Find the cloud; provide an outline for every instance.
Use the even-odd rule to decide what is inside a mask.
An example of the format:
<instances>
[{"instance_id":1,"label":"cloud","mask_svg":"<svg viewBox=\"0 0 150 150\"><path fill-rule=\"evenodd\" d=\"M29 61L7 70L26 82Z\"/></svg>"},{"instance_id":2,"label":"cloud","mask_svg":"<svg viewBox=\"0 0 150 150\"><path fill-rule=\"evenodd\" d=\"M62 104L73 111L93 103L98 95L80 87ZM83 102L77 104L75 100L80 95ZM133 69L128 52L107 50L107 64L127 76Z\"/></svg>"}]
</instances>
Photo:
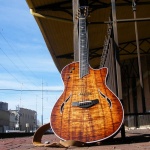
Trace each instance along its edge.
<instances>
[{"instance_id":1,"label":"cloud","mask_svg":"<svg viewBox=\"0 0 150 150\"><path fill-rule=\"evenodd\" d=\"M13 77L13 76L7 74L3 73L4 74L0 74L0 89L14 89L21 90L19 89L28 90L41 90L43 85L43 89L46 90L57 90L55 91L59 90L63 90L64 86L59 81L59 84L51 84L45 80L42 81L42 79L40 80L36 78L31 77L27 79L29 79L28 81L25 77L24 79L21 75L13 75L16 77L17 81ZM38 80L39 82L36 81ZM51 83L51 80L50 81Z\"/></svg>"},{"instance_id":2,"label":"cloud","mask_svg":"<svg viewBox=\"0 0 150 150\"><path fill-rule=\"evenodd\" d=\"M33 16L30 14L29 9L25 0L14 0L11 3L10 0L6 0L1 2L0 9L0 21L1 19L0 28L0 73L0 86L1 101L8 103L10 109L15 109L17 105L28 109L37 110L38 114L38 119L41 120L41 109L42 93L41 91L43 87L44 117L44 122L49 122L50 113L56 101L59 97L64 87L59 73L54 63L46 46L44 39L38 26ZM15 89L13 90L7 90L9 89ZM27 89L29 91L23 91ZM2 89L8 89L6 90L1 90Z\"/></svg>"},{"instance_id":3,"label":"cloud","mask_svg":"<svg viewBox=\"0 0 150 150\"><path fill-rule=\"evenodd\" d=\"M20 92L17 94L13 94L16 95L12 97L14 97L13 101L8 100L6 101L10 104L8 106L10 110L16 109L17 104L18 105L22 108L25 108L37 111L38 116L38 120L42 121L41 120L42 110L42 98L40 94L38 93L31 94L31 92L22 92L22 95ZM48 123L50 119L48 118L50 118L50 114L52 110L54 105L56 102L58 98L58 93L54 93L50 92L49 95L49 97L45 97L47 96L43 94L44 95L43 102L43 117L44 123ZM37 95L34 95L35 94Z\"/></svg>"}]
</instances>

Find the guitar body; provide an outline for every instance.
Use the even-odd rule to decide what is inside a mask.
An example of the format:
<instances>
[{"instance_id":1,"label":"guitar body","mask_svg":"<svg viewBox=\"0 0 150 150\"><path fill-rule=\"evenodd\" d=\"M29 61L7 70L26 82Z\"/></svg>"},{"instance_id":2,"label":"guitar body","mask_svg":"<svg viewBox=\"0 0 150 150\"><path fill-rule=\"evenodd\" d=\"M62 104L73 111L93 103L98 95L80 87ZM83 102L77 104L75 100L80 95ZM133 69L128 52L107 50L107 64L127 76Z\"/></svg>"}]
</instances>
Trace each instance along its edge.
<instances>
[{"instance_id":1,"label":"guitar body","mask_svg":"<svg viewBox=\"0 0 150 150\"><path fill-rule=\"evenodd\" d=\"M89 65L89 74L81 78L79 76L79 62L75 62L68 65L63 69L61 73L65 88L62 94L54 106L51 115L51 119L50 123L53 130L56 135L63 140L75 140L90 143L103 140L108 138L115 134L120 128L122 124L124 116L123 108L121 102L111 90L107 87L106 82L107 72L108 68L92 69Z\"/></svg>"}]
</instances>

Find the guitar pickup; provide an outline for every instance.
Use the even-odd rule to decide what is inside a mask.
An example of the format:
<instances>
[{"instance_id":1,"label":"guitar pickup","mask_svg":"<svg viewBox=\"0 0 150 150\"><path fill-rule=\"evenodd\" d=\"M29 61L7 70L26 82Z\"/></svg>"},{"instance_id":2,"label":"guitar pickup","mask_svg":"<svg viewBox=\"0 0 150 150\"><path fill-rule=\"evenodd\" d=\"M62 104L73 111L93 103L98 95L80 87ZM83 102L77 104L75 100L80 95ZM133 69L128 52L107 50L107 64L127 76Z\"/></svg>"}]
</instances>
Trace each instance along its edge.
<instances>
[{"instance_id":1,"label":"guitar pickup","mask_svg":"<svg viewBox=\"0 0 150 150\"><path fill-rule=\"evenodd\" d=\"M72 106L74 106L82 108L88 108L93 106L99 103L99 100L97 99L93 100L87 100L75 102L72 103Z\"/></svg>"}]
</instances>

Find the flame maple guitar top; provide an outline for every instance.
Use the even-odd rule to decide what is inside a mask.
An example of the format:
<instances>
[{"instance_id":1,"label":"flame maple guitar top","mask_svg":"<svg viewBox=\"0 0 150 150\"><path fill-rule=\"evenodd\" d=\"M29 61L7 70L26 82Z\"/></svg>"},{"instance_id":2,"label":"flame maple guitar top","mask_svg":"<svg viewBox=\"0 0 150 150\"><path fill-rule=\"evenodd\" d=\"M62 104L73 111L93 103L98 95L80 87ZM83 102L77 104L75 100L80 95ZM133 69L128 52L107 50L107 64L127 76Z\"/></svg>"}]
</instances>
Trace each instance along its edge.
<instances>
[{"instance_id":1,"label":"flame maple guitar top","mask_svg":"<svg viewBox=\"0 0 150 150\"><path fill-rule=\"evenodd\" d=\"M106 85L107 68L103 68L95 70L89 67L89 74L80 79L79 74L79 64L77 61L66 66L62 71L61 75L65 86L64 90L62 94L54 106L51 115L51 126L55 134L60 138L64 140L75 140L89 143L103 140L113 135L118 131L122 124L124 114L122 105L120 101L116 96Z\"/></svg>"}]
</instances>

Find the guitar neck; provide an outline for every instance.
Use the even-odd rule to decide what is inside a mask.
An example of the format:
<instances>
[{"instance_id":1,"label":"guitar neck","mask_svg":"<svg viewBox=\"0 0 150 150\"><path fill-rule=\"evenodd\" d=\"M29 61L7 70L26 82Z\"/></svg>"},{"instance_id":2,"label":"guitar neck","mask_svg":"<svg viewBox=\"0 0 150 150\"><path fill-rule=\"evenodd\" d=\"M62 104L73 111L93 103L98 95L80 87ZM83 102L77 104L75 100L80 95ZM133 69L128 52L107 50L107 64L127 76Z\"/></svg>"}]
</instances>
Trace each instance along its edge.
<instances>
[{"instance_id":1,"label":"guitar neck","mask_svg":"<svg viewBox=\"0 0 150 150\"><path fill-rule=\"evenodd\" d=\"M80 78L81 78L88 74L89 73L89 69L88 56L89 51L88 48L88 36L86 24L86 18L82 17L84 18L79 18L79 60L80 66L79 64L80 68Z\"/></svg>"}]
</instances>

